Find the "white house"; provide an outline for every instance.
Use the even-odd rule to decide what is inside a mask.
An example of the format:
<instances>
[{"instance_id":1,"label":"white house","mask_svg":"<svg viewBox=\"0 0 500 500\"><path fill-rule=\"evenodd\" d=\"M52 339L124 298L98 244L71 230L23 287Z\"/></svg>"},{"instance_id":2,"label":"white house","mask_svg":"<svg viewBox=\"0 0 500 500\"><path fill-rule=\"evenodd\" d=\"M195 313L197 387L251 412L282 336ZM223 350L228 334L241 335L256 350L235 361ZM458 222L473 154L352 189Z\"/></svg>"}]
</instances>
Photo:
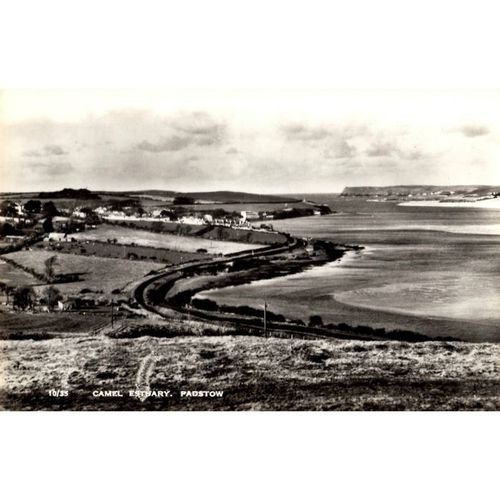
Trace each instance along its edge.
<instances>
[{"instance_id":1,"label":"white house","mask_svg":"<svg viewBox=\"0 0 500 500\"><path fill-rule=\"evenodd\" d=\"M44 241L68 241L68 236L66 233L56 232L50 232L44 239Z\"/></svg>"},{"instance_id":2,"label":"white house","mask_svg":"<svg viewBox=\"0 0 500 500\"><path fill-rule=\"evenodd\" d=\"M204 224L204 220L202 218L193 216L184 216L179 219L179 222L183 224L202 225Z\"/></svg>"},{"instance_id":3,"label":"white house","mask_svg":"<svg viewBox=\"0 0 500 500\"><path fill-rule=\"evenodd\" d=\"M77 209L72 212L72 216L77 218L84 219L86 218L87 214L78 209Z\"/></svg>"},{"instance_id":4,"label":"white house","mask_svg":"<svg viewBox=\"0 0 500 500\"><path fill-rule=\"evenodd\" d=\"M259 219L259 215L258 212L254 211L247 210L245 211L241 211L241 215L244 221L251 220L255 220Z\"/></svg>"}]
</instances>

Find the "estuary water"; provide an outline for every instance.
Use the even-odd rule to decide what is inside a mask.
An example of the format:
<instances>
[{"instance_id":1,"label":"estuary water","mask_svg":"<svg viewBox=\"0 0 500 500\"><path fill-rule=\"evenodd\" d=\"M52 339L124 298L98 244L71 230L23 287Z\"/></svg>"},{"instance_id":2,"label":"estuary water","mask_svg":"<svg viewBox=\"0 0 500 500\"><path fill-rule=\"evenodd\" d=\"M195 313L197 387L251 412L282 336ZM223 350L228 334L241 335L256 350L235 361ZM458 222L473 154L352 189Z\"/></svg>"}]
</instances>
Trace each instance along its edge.
<instances>
[{"instance_id":1,"label":"estuary water","mask_svg":"<svg viewBox=\"0 0 500 500\"><path fill-rule=\"evenodd\" d=\"M466 207L441 207L399 206L393 203L346 199L330 195L303 196L329 205L337 213L326 216L273 221L275 229L297 235L331 240L335 242L362 245L363 250L346 254L342 260L296 274L208 292L202 295L222 303L260 305L266 300L271 311L306 320L311 314L319 314L327 322L411 330L435 337L448 336L476 341L500 341L500 210Z\"/></svg>"}]
</instances>

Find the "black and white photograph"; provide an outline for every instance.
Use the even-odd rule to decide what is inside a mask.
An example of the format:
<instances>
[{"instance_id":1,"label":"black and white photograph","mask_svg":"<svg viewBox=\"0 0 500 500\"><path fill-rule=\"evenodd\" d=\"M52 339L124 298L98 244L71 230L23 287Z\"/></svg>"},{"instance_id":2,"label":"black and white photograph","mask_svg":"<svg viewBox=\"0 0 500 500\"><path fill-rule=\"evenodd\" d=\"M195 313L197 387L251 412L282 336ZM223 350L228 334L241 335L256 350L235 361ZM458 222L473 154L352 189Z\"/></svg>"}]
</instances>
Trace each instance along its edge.
<instances>
[{"instance_id":1,"label":"black and white photograph","mask_svg":"<svg viewBox=\"0 0 500 500\"><path fill-rule=\"evenodd\" d=\"M330 92L211 92L43 89L2 92L2 169L0 265L1 273L1 351L0 406L7 410L243 410L499 410L500 262L499 94L495 92L358 91Z\"/></svg>"},{"instance_id":2,"label":"black and white photograph","mask_svg":"<svg viewBox=\"0 0 500 500\"><path fill-rule=\"evenodd\" d=\"M307 0L85 0L3 0L0 9L0 441L1 497L10 500L124 499L235 500L336 498L343 500L496 499L500 397L500 130L499 9L496 1Z\"/></svg>"}]
</instances>

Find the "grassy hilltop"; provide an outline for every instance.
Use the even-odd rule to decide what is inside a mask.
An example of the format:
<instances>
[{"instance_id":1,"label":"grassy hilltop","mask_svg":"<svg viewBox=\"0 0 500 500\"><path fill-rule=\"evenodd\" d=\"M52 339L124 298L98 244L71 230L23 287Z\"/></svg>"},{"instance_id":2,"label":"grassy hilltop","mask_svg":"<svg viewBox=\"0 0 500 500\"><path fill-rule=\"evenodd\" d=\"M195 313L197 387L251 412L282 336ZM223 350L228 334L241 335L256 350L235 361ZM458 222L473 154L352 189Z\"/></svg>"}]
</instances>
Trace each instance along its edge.
<instances>
[{"instance_id":1,"label":"grassy hilltop","mask_svg":"<svg viewBox=\"0 0 500 500\"><path fill-rule=\"evenodd\" d=\"M0 406L9 409L78 409L239 410L500 410L498 367L500 346L492 344L477 344L434 342L417 343L310 340L288 340L233 336L158 338L146 337L131 339L112 339L100 337L79 337L34 341L5 341L0 344L3 385L0 390ZM152 397L142 401L128 396L128 390L135 390L146 365L149 373L144 381L150 390L172 390L172 397L165 399ZM181 390L224 390L223 398L180 398ZM92 390L124 390L124 398L95 398L91 396ZM55 386L71 391L68 398L50 398L47 391Z\"/></svg>"}]
</instances>

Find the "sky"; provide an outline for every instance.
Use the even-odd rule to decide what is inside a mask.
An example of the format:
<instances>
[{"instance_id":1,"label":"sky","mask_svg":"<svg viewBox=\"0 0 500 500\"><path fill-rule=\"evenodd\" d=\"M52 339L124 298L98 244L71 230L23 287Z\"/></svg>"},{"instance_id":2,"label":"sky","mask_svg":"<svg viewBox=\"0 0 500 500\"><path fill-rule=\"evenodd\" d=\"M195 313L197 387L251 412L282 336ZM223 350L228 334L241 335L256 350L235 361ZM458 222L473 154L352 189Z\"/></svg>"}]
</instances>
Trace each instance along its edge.
<instances>
[{"instance_id":1,"label":"sky","mask_svg":"<svg viewBox=\"0 0 500 500\"><path fill-rule=\"evenodd\" d=\"M5 91L0 94L0 191L32 191L61 189L67 187L101 190L163 189L179 191L231 190L268 193L314 193L339 192L346 186L410 184L500 184L500 93L409 92L379 91L328 92L172 91L151 90L117 91L108 90L38 91Z\"/></svg>"}]
</instances>

